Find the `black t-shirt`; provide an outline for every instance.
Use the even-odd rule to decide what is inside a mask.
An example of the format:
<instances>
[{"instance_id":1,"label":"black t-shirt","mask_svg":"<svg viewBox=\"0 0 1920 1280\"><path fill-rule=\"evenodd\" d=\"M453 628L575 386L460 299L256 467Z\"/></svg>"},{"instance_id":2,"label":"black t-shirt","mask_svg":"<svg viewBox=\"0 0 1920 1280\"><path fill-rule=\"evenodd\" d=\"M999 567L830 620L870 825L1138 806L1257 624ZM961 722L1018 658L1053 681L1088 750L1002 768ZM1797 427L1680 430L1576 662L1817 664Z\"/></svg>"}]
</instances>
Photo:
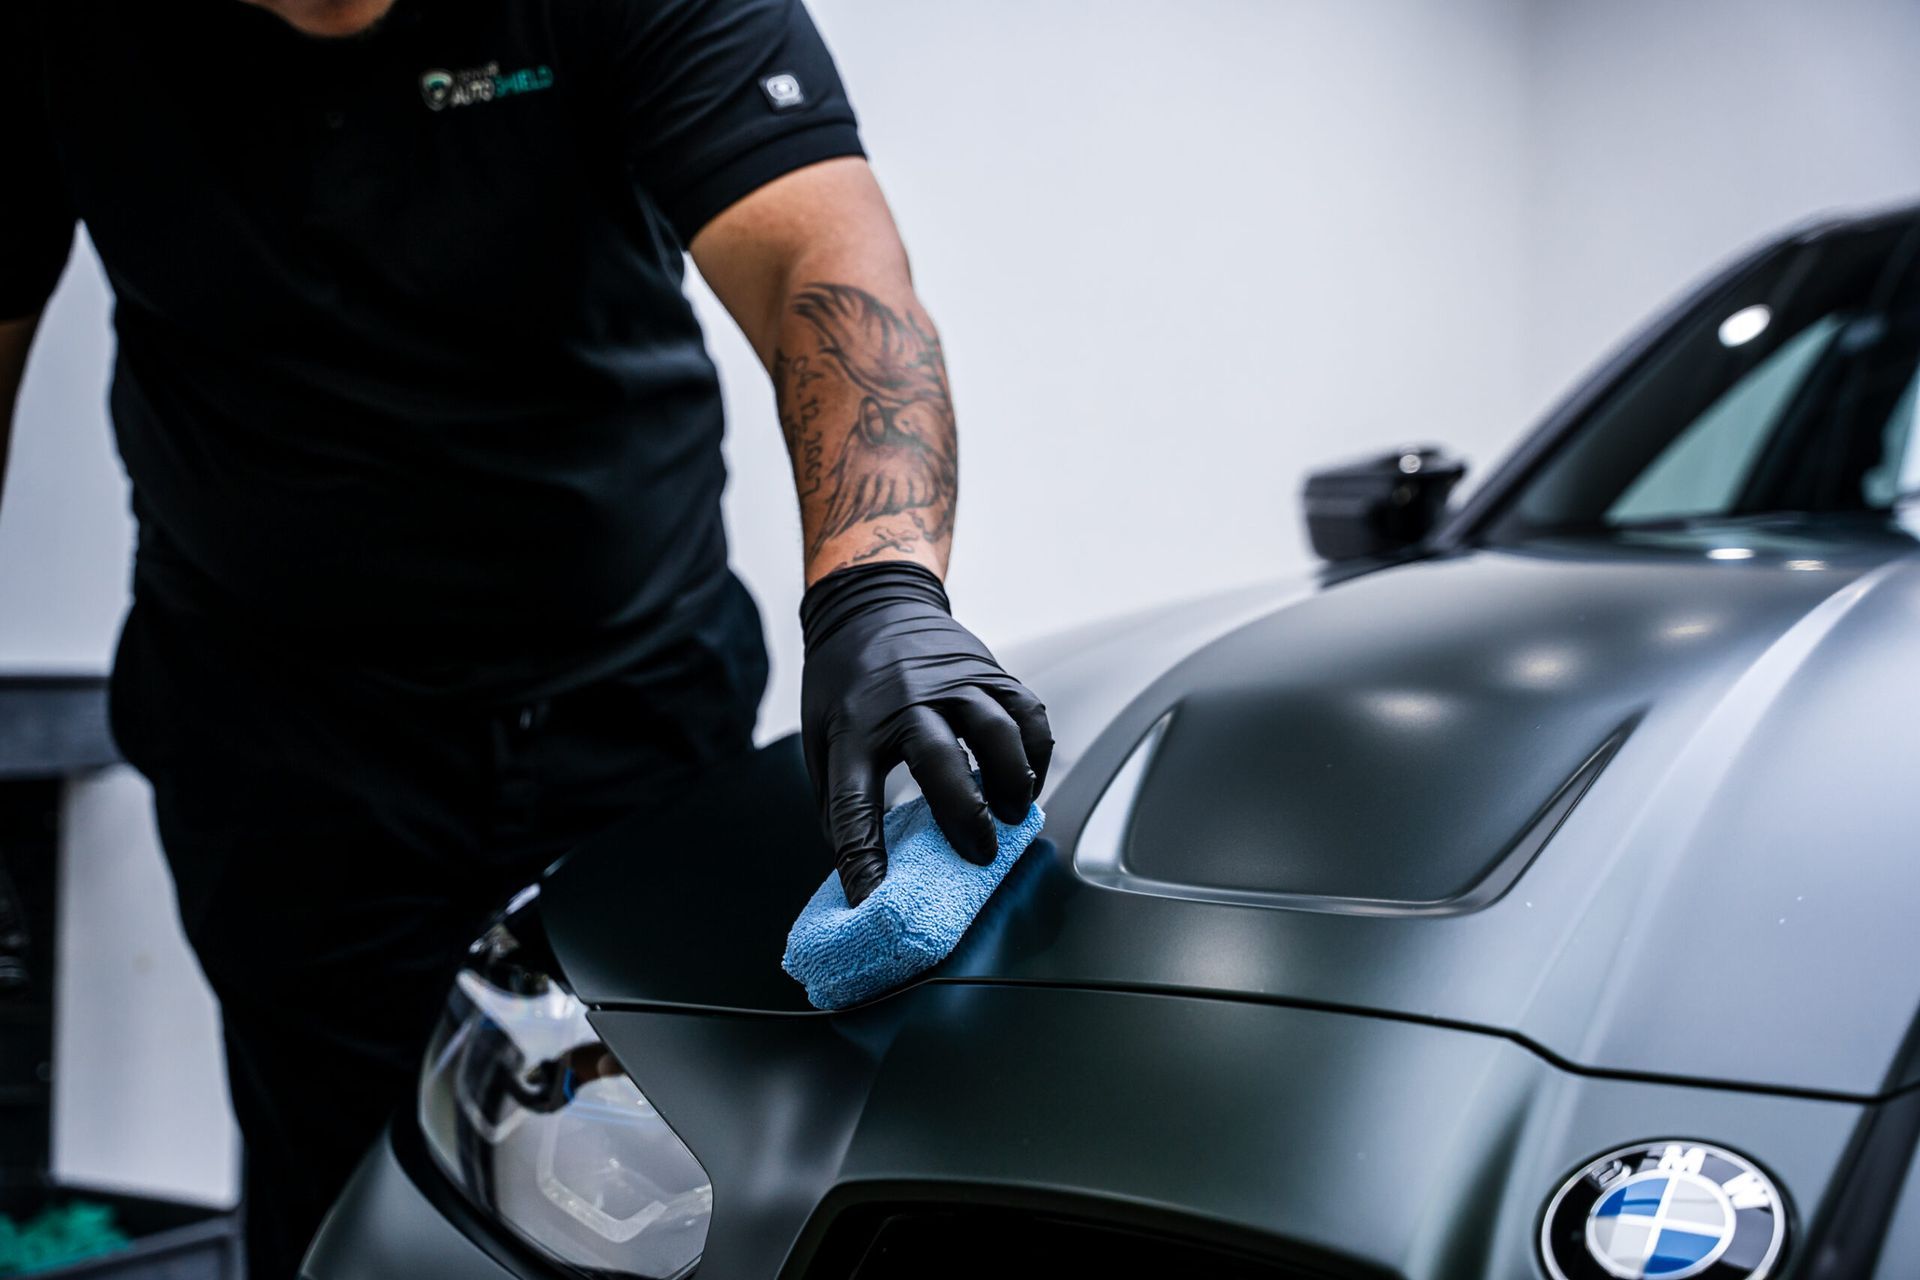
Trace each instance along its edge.
<instances>
[{"instance_id":1,"label":"black t-shirt","mask_svg":"<svg viewBox=\"0 0 1920 1280\"><path fill-rule=\"evenodd\" d=\"M140 526L137 589L215 624L257 629L419 687L514 697L565 687L660 656L734 603L720 516L722 419L717 379L682 287L683 246L711 216L766 181L806 164L861 152L853 116L830 58L799 0L402 0L365 36L315 41L241 0L0 0L0 317L28 316L42 305L66 260L76 218L87 225L115 291L118 348L110 403Z\"/></svg>"}]
</instances>

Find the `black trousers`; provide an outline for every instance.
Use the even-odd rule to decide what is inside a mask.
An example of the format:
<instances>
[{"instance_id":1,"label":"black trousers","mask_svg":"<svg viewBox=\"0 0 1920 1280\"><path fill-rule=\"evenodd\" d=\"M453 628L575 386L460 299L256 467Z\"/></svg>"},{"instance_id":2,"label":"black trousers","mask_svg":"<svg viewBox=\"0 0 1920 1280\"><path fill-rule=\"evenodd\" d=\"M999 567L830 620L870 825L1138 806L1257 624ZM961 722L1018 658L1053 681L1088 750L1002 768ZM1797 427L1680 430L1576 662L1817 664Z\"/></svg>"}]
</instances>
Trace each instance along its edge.
<instances>
[{"instance_id":1,"label":"black trousers","mask_svg":"<svg viewBox=\"0 0 1920 1280\"><path fill-rule=\"evenodd\" d=\"M504 901L575 843L717 762L747 750L767 667L752 601L736 586L722 618L659 662L550 699L500 706L402 693L353 671L285 653L137 600L123 631L112 684L112 722L124 755L153 782L156 814L186 934L221 1005L230 1093L244 1143L245 1237L252 1280L291 1278L325 1211L395 1108L410 1104L420 1058L462 953Z\"/></svg>"}]
</instances>

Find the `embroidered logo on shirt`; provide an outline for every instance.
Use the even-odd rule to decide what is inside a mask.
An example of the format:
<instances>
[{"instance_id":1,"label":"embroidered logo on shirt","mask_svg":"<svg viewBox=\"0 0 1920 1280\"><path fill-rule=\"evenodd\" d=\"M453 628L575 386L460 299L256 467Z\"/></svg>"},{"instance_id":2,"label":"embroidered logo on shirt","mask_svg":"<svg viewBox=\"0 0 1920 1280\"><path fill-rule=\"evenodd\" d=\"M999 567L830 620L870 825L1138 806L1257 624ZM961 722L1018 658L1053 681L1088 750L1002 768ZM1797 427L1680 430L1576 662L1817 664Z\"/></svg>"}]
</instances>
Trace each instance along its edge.
<instances>
[{"instance_id":1,"label":"embroidered logo on shirt","mask_svg":"<svg viewBox=\"0 0 1920 1280\"><path fill-rule=\"evenodd\" d=\"M547 90L554 82L554 72L545 64L502 73L499 63L492 62L480 67L456 71L436 69L425 72L420 79L420 87L424 102L430 111L438 111L496 101L515 96Z\"/></svg>"},{"instance_id":2,"label":"embroidered logo on shirt","mask_svg":"<svg viewBox=\"0 0 1920 1280\"><path fill-rule=\"evenodd\" d=\"M797 108L805 105L805 93L796 76L790 73L783 72L768 76L761 80L760 87L774 110L781 111Z\"/></svg>"}]
</instances>

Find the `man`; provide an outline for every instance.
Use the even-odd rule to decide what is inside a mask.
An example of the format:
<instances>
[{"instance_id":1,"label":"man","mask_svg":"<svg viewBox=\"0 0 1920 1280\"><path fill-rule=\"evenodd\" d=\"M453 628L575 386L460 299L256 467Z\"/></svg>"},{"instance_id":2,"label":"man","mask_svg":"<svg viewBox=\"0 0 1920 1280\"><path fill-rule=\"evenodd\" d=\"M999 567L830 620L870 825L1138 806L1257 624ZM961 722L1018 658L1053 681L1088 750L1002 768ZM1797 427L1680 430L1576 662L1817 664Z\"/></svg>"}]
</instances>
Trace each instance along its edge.
<instances>
[{"instance_id":1,"label":"man","mask_svg":"<svg viewBox=\"0 0 1920 1280\"><path fill-rule=\"evenodd\" d=\"M725 563L718 384L680 283L686 249L770 369L802 506L806 579L803 720L808 761L845 890L857 901L882 877L881 779L904 759L963 855L991 859L993 814L1015 820L1037 792L1051 745L1043 709L947 611L942 586L957 499L954 424L942 357L829 56L796 0L0 0L0 397L10 412L37 315L64 265L76 220L86 223L115 289L118 348L110 405L140 527L132 606L114 667L112 718L124 752L150 779L184 925L223 1007L232 1098L247 1145L248 1246L255 1277L288 1276L343 1178L407 1088L456 959L502 898L584 834L747 748L766 667L754 606ZM635 857L695 857L700 850L635 850Z\"/></svg>"}]
</instances>

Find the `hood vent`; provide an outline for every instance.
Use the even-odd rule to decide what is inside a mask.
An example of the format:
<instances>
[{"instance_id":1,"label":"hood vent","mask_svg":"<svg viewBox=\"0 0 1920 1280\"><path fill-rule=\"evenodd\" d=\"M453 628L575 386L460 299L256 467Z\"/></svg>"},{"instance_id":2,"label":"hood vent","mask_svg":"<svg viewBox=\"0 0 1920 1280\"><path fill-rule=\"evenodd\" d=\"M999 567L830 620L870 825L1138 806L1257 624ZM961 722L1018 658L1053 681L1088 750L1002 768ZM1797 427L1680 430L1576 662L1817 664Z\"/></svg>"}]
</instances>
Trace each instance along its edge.
<instances>
[{"instance_id":1,"label":"hood vent","mask_svg":"<svg viewBox=\"0 0 1920 1280\"><path fill-rule=\"evenodd\" d=\"M1168 767L1162 753L1177 744L1178 708L1155 723L1115 773L1081 831L1073 860L1080 877L1103 887L1169 898L1348 915L1455 915L1477 910L1503 897L1538 855L1631 733L1638 714L1617 725L1565 775L1490 861L1459 840L1484 824L1446 812L1391 813L1391 795L1379 797L1389 811L1353 812L1352 831L1370 842L1345 841L1273 859L1272 886L1205 875L1211 869L1244 870L1247 858L1181 841L1168 848L1165 823L1142 824L1141 811L1152 801L1171 802L1175 793L1193 816L1236 797L1230 780L1210 791L1192 785L1199 776L1224 781L1203 750ZM1274 810L1314 800L1299 793L1313 785L1311 777L1294 781L1292 794L1267 796L1278 804L1253 803L1246 834L1276 846L1289 838L1289 824L1273 821ZM1383 890L1431 881L1436 862L1471 867L1471 874L1444 895L1394 894ZM1304 880L1372 879L1380 891L1340 893L1287 885L1287 868L1302 870ZM1238 825L1214 809L1215 821L1184 824L1179 829L1215 841ZM1379 838L1396 817L1405 828L1403 841L1382 847ZM1458 800L1469 811L1477 798L1469 788ZM1160 841L1147 857L1138 856L1145 839ZM1333 861L1331 878L1317 860ZM1483 776L1490 787L1501 787L1500 778ZM1143 824L1162 828L1143 836ZM1196 874L1175 874L1185 865Z\"/></svg>"}]
</instances>

